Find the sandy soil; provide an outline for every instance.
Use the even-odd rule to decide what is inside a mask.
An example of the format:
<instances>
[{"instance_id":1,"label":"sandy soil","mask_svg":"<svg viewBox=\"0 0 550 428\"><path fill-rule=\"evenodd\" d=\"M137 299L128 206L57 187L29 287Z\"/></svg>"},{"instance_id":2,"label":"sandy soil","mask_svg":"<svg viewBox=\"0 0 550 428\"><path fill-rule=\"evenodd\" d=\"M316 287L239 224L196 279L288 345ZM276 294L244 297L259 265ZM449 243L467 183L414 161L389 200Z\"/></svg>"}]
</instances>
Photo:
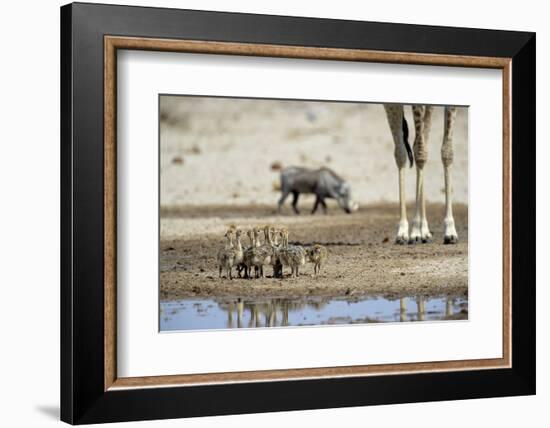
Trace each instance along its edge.
<instances>
[{"instance_id":1,"label":"sandy soil","mask_svg":"<svg viewBox=\"0 0 550 428\"><path fill-rule=\"evenodd\" d=\"M393 244L398 206L392 203L382 203L362 207L358 213L347 215L336 209L330 210L328 216L320 215L274 215L272 206L199 206L164 208L161 212L160 283L161 301L193 297L252 297L349 296L380 295L390 298L409 296L467 296L468 276L467 206L458 203L455 208L455 219L460 242L456 245L442 245L442 221L444 213L443 204L428 204L428 216L434 239L433 243L401 246ZM288 226L290 233L290 241L305 245L320 243L327 246L329 253L328 263L319 277L312 277L313 267L310 263L302 269L303 274L298 279L219 279L215 256L222 243L224 230L230 223L243 228L266 223Z\"/></svg>"},{"instance_id":2,"label":"sandy soil","mask_svg":"<svg viewBox=\"0 0 550 428\"><path fill-rule=\"evenodd\" d=\"M398 184L393 152L393 142L382 105L377 104L310 102L163 96L160 103L160 116L161 300L191 297L293 297L308 296L349 297L375 294L387 297L418 296L466 296L468 279L467 207L468 199L468 111L464 108L459 109L455 128L453 180L456 222L460 243L453 246L442 245L443 193L443 172L439 155L443 131L443 108L435 108L429 147L430 155L425 171L425 191L434 243L414 246L393 245L398 217ZM223 234L230 223L245 228L266 223L288 226L291 241L306 245L320 242L328 247L329 261L320 277L312 278L313 265L304 266L300 279L219 279L215 257L223 241ZM344 177L351 185L354 198L362 207L358 213L346 215L329 200L329 216L291 215L288 200L284 215L278 217L274 211L278 198L279 168L291 165L313 167L328 166ZM415 197L415 168L406 171L406 197L411 203ZM299 200L303 213L308 212L314 200L306 195ZM405 108L413 142L414 130L411 108ZM412 221L412 203L408 212Z\"/></svg>"}]
</instances>

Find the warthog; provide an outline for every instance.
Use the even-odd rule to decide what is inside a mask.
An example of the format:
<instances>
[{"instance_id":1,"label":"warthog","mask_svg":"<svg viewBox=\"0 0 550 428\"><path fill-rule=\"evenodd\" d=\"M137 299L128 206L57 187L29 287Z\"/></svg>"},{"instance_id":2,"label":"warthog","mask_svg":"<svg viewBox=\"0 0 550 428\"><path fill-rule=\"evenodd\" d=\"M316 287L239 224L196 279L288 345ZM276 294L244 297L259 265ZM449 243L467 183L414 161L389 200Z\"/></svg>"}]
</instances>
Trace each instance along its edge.
<instances>
[{"instance_id":1,"label":"warthog","mask_svg":"<svg viewBox=\"0 0 550 428\"><path fill-rule=\"evenodd\" d=\"M335 199L343 210L348 213L352 213L358 209L358 204L351 199L351 186L329 168L321 168L316 170L300 167L286 167L281 172L281 188L282 194L278 204L278 212L280 213L283 204L290 193L293 195L292 207L296 215L300 213L297 207L297 204L300 193L316 194L316 199L311 213L314 214L317 210L319 205L321 205L325 214L327 209L325 201L325 198L331 198Z\"/></svg>"}]
</instances>

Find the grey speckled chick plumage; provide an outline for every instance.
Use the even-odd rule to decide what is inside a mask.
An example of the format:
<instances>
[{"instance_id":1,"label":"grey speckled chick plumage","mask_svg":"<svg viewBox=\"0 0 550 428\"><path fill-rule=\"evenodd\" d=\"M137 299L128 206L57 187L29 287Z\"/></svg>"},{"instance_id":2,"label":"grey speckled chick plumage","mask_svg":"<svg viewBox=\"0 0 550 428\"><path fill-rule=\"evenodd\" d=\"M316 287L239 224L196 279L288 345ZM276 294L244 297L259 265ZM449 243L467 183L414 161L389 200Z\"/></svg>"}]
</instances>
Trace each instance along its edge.
<instances>
[{"instance_id":1,"label":"grey speckled chick plumage","mask_svg":"<svg viewBox=\"0 0 550 428\"><path fill-rule=\"evenodd\" d=\"M232 267L237 264L235 262L238 256L237 252L233 244L233 230L231 229L225 233L226 242L224 248L220 249L218 253L217 258L219 270L219 277L221 278L223 269L226 269L229 278L232 279Z\"/></svg>"},{"instance_id":2,"label":"grey speckled chick plumage","mask_svg":"<svg viewBox=\"0 0 550 428\"><path fill-rule=\"evenodd\" d=\"M320 273L322 267L326 262L328 258L328 253L327 248L319 244L315 244L315 245L307 249L306 254L307 252L307 257L308 261L314 264L314 274L316 275Z\"/></svg>"},{"instance_id":3,"label":"grey speckled chick plumage","mask_svg":"<svg viewBox=\"0 0 550 428\"><path fill-rule=\"evenodd\" d=\"M306 257L306 253L303 247L298 245L288 245L288 230L284 229L283 228L282 233L283 238L282 247L279 251L279 257L282 264L291 268L291 277L299 277L299 267L305 265Z\"/></svg>"}]
</instances>

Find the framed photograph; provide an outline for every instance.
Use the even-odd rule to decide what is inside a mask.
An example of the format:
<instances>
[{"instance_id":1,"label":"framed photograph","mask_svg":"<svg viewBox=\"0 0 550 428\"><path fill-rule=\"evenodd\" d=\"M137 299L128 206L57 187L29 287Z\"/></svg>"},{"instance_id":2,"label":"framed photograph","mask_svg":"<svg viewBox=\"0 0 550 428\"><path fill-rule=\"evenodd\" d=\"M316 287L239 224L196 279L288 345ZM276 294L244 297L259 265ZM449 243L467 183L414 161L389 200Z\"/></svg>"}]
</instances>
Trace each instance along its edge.
<instances>
[{"instance_id":1,"label":"framed photograph","mask_svg":"<svg viewBox=\"0 0 550 428\"><path fill-rule=\"evenodd\" d=\"M61 7L61 223L61 420L77 424L535 394L535 37L533 33L75 3Z\"/></svg>"}]
</instances>

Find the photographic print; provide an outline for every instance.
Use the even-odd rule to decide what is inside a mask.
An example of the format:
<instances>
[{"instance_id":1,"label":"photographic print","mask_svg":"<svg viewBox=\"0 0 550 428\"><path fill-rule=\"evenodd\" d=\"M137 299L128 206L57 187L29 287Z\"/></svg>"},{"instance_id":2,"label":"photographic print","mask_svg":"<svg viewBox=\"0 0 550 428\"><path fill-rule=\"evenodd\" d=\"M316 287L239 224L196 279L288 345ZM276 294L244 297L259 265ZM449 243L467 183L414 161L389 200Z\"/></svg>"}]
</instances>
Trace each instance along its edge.
<instances>
[{"instance_id":1,"label":"photographic print","mask_svg":"<svg viewBox=\"0 0 550 428\"><path fill-rule=\"evenodd\" d=\"M159 247L160 331L344 325L393 322L456 321L468 319L468 108L464 106L407 105L360 102L242 98L161 94L159 98L160 204Z\"/></svg>"}]
</instances>

